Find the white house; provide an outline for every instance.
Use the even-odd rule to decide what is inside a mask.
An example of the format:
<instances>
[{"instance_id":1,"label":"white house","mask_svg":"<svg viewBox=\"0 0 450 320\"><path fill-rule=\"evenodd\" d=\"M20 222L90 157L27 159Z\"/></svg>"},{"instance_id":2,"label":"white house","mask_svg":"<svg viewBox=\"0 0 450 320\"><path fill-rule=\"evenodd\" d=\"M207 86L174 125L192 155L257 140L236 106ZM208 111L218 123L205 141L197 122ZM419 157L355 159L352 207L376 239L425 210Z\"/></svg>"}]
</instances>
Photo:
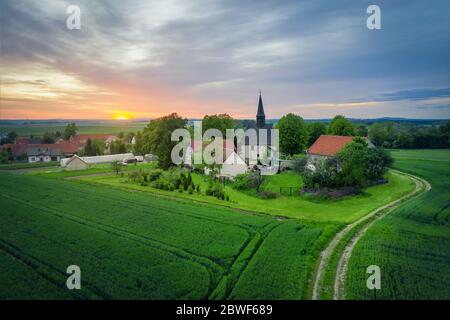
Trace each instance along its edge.
<instances>
[{"instance_id":1,"label":"white house","mask_svg":"<svg viewBox=\"0 0 450 320\"><path fill-rule=\"evenodd\" d=\"M30 163L40 162L44 162L59 161L61 157L61 152L59 149L52 147L48 145L37 145L32 147L28 147L26 152L27 154L29 164Z\"/></svg>"}]
</instances>

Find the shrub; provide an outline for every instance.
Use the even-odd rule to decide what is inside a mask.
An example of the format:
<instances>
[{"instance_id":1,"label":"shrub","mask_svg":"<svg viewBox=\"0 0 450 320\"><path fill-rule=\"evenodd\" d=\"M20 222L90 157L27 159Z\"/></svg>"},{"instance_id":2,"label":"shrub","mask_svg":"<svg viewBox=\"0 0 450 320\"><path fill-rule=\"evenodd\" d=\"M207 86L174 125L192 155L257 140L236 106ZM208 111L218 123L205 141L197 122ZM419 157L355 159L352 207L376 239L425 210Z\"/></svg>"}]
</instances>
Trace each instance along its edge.
<instances>
[{"instance_id":1,"label":"shrub","mask_svg":"<svg viewBox=\"0 0 450 320\"><path fill-rule=\"evenodd\" d=\"M264 199L274 199L278 197L279 197L279 193L268 190L267 191L263 191L259 193L259 196Z\"/></svg>"}]
</instances>

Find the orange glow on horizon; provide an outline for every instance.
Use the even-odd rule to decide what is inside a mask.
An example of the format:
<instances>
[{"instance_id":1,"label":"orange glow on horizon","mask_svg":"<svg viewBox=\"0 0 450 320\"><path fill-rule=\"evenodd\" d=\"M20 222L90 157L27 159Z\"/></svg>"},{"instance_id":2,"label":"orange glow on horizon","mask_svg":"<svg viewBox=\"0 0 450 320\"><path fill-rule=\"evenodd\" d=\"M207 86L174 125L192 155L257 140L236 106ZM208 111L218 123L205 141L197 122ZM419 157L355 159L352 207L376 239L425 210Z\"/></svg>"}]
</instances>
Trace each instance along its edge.
<instances>
[{"instance_id":1,"label":"orange glow on horizon","mask_svg":"<svg viewBox=\"0 0 450 320\"><path fill-rule=\"evenodd\" d=\"M114 111L113 113L113 117L111 117L115 120L121 121L128 120L132 118L133 118L131 113L126 111Z\"/></svg>"}]
</instances>

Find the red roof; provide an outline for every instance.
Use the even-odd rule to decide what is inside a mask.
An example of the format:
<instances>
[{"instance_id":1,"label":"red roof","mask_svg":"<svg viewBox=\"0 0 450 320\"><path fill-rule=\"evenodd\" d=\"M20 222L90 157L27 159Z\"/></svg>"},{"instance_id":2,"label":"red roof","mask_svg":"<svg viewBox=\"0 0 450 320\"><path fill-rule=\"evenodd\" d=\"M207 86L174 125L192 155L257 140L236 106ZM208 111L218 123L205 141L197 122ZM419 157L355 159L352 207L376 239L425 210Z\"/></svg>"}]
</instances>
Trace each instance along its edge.
<instances>
[{"instance_id":1,"label":"red roof","mask_svg":"<svg viewBox=\"0 0 450 320\"><path fill-rule=\"evenodd\" d=\"M353 137L349 136L324 135L323 135L321 135L313 144L309 149L308 153L312 155L334 156L348 144L353 141Z\"/></svg>"},{"instance_id":2,"label":"red roof","mask_svg":"<svg viewBox=\"0 0 450 320\"><path fill-rule=\"evenodd\" d=\"M72 137L71 137L70 141L75 143L82 144L86 144L88 139L95 140L100 140L105 141L110 138L117 139L117 137L113 135L109 134L78 134Z\"/></svg>"},{"instance_id":3,"label":"red roof","mask_svg":"<svg viewBox=\"0 0 450 320\"><path fill-rule=\"evenodd\" d=\"M57 144L8 144L4 146L6 149L10 149L13 157L17 157L22 156L27 154L27 148L46 148L54 150L58 150L64 154L74 154L78 152L81 148L81 146L67 141L64 141Z\"/></svg>"}]
</instances>

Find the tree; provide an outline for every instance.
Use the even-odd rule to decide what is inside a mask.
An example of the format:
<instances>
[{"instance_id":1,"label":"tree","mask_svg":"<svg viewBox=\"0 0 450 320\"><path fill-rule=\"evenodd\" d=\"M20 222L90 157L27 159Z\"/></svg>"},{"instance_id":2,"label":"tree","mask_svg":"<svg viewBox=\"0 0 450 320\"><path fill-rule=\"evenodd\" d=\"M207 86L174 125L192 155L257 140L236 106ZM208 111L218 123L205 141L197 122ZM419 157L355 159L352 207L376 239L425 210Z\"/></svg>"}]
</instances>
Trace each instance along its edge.
<instances>
[{"instance_id":1,"label":"tree","mask_svg":"<svg viewBox=\"0 0 450 320\"><path fill-rule=\"evenodd\" d=\"M47 132L45 133L44 134L42 139L42 143L47 144L53 144L54 142L54 135L51 133Z\"/></svg>"},{"instance_id":2,"label":"tree","mask_svg":"<svg viewBox=\"0 0 450 320\"><path fill-rule=\"evenodd\" d=\"M333 118L328 128L328 133L332 135L349 136L353 136L355 133L354 128L350 121L343 116L342 115L338 115Z\"/></svg>"},{"instance_id":3,"label":"tree","mask_svg":"<svg viewBox=\"0 0 450 320\"><path fill-rule=\"evenodd\" d=\"M320 136L321 135L326 134L327 129L325 124L321 122L314 122L309 124L308 125L309 137L308 146L311 146Z\"/></svg>"},{"instance_id":4,"label":"tree","mask_svg":"<svg viewBox=\"0 0 450 320\"><path fill-rule=\"evenodd\" d=\"M368 180L373 180L382 179L386 171L388 166L392 165L393 159L390 154L380 147L373 148L368 148L367 151L367 172L366 172Z\"/></svg>"},{"instance_id":5,"label":"tree","mask_svg":"<svg viewBox=\"0 0 450 320\"><path fill-rule=\"evenodd\" d=\"M159 161L159 165L164 169L167 169L173 165L171 158L171 151L178 142L174 141L171 141L171 134L176 129L183 128L186 126L187 120L175 113L151 121L143 131L142 136L142 148L141 152L146 153L151 153L157 156Z\"/></svg>"},{"instance_id":6,"label":"tree","mask_svg":"<svg viewBox=\"0 0 450 320\"><path fill-rule=\"evenodd\" d=\"M302 117L291 113L289 113L280 119L277 124L277 129L279 130L279 134L280 148L281 152L285 153L292 156L293 155L302 152L306 148L308 141L309 135L307 127Z\"/></svg>"},{"instance_id":7,"label":"tree","mask_svg":"<svg viewBox=\"0 0 450 320\"><path fill-rule=\"evenodd\" d=\"M337 159L339 163L340 170L339 171L339 183L343 186L349 186L354 187L361 188L365 186L367 181L366 171L368 166L367 151L367 147L363 144L355 142L352 142L337 154Z\"/></svg>"},{"instance_id":8,"label":"tree","mask_svg":"<svg viewBox=\"0 0 450 320\"><path fill-rule=\"evenodd\" d=\"M116 174L117 176L121 171L122 173L123 167L122 163L120 163L120 162L116 160L111 163L111 167L112 169Z\"/></svg>"},{"instance_id":9,"label":"tree","mask_svg":"<svg viewBox=\"0 0 450 320\"><path fill-rule=\"evenodd\" d=\"M4 149L0 152L0 163L5 164L3 163L8 163L11 157L11 155L8 150Z\"/></svg>"},{"instance_id":10,"label":"tree","mask_svg":"<svg viewBox=\"0 0 450 320\"><path fill-rule=\"evenodd\" d=\"M115 140L117 141L113 141L110 146L110 153L113 154L122 154L127 152L127 147L125 143L121 140Z\"/></svg>"},{"instance_id":11,"label":"tree","mask_svg":"<svg viewBox=\"0 0 450 320\"><path fill-rule=\"evenodd\" d=\"M202 128L203 134L206 130L211 129L217 129L221 131L224 137L226 136L226 129L234 129L235 127L235 123L234 119L227 114L219 114L217 115L205 115L202 121Z\"/></svg>"},{"instance_id":12,"label":"tree","mask_svg":"<svg viewBox=\"0 0 450 320\"><path fill-rule=\"evenodd\" d=\"M103 141L94 139L95 140L88 139L84 148L84 152L83 152L85 156L95 156L102 155L104 154L105 146L104 142Z\"/></svg>"},{"instance_id":13,"label":"tree","mask_svg":"<svg viewBox=\"0 0 450 320\"><path fill-rule=\"evenodd\" d=\"M135 143L133 146L133 151L135 155L143 155L145 154L143 141L144 143L142 132L140 131L138 131L135 136Z\"/></svg>"},{"instance_id":14,"label":"tree","mask_svg":"<svg viewBox=\"0 0 450 320\"><path fill-rule=\"evenodd\" d=\"M367 126L363 125L359 125L355 130L355 133L357 136L366 137L368 136L368 130Z\"/></svg>"},{"instance_id":15,"label":"tree","mask_svg":"<svg viewBox=\"0 0 450 320\"><path fill-rule=\"evenodd\" d=\"M374 123L370 128L369 133L369 137L372 142L377 146L382 146L386 139L386 133L384 129L384 127L382 123Z\"/></svg>"},{"instance_id":16,"label":"tree","mask_svg":"<svg viewBox=\"0 0 450 320\"><path fill-rule=\"evenodd\" d=\"M76 135L79 130L75 123L68 123L64 130L64 138L65 140L69 140L71 136L72 136Z\"/></svg>"}]
</instances>

